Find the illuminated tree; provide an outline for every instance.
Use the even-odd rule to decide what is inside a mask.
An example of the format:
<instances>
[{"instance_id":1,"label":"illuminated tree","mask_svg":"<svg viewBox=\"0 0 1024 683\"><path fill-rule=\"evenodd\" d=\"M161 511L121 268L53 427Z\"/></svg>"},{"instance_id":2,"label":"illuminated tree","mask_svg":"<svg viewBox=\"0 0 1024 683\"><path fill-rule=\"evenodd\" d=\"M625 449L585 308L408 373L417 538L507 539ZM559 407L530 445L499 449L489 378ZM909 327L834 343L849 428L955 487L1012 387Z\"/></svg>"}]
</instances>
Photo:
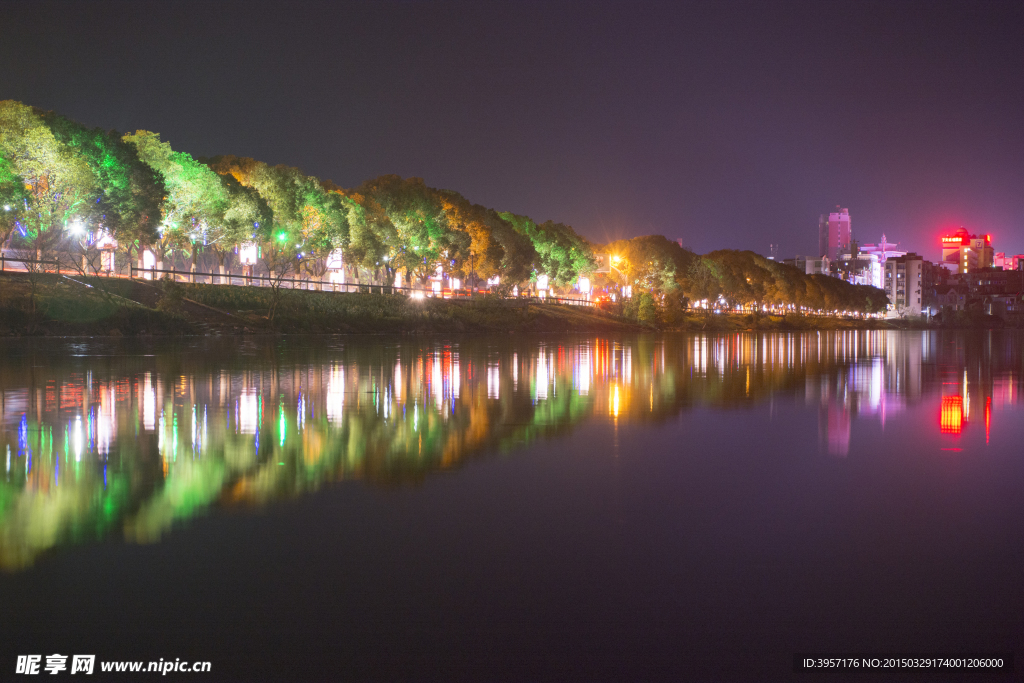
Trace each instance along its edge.
<instances>
[{"instance_id":1,"label":"illuminated tree","mask_svg":"<svg viewBox=\"0 0 1024 683\"><path fill-rule=\"evenodd\" d=\"M485 278L500 276L501 288L508 290L527 279L531 273L537 254L532 243L526 236L519 233L495 211L470 202L454 191L437 191L450 228L466 233L470 237L469 259L456 263L456 272L464 276L471 274Z\"/></svg>"},{"instance_id":2,"label":"illuminated tree","mask_svg":"<svg viewBox=\"0 0 1024 683\"><path fill-rule=\"evenodd\" d=\"M274 230L262 232L265 253L272 254L277 275L287 259L282 259L282 255L290 250L294 252L296 263L287 266L290 271L297 271L301 263L312 264L307 268L314 274L322 274L323 260L333 249L344 247L349 241L349 211L343 197L332 191L334 185L323 183L313 176L307 176L295 168L281 165L272 167L255 159L225 155L208 160L211 169L222 175L230 175L242 185L256 191L273 213Z\"/></svg>"},{"instance_id":3,"label":"illuminated tree","mask_svg":"<svg viewBox=\"0 0 1024 683\"><path fill-rule=\"evenodd\" d=\"M561 286L575 282L581 274L592 271L596 266L592 249L587 242L568 226L550 221L538 225L530 218L502 211L499 216L510 224L519 233L530 239L537 254L537 260L534 265L537 274L546 274L552 283Z\"/></svg>"},{"instance_id":4,"label":"illuminated tree","mask_svg":"<svg viewBox=\"0 0 1024 683\"><path fill-rule=\"evenodd\" d=\"M56 138L73 150L92 170L99 184L99 192L95 202L90 204L90 227L100 227L116 239L129 253L136 245L152 243L158 238L157 228L160 222L162 203L167 191L162 178L154 169L140 159L134 146L124 141L116 131L105 132L99 129L90 129L53 112L44 112L41 117Z\"/></svg>"},{"instance_id":5,"label":"illuminated tree","mask_svg":"<svg viewBox=\"0 0 1024 683\"><path fill-rule=\"evenodd\" d=\"M338 189L337 193L347 212L350 238L345 255L347 263L369 269L375 269L378 264L383 264L388 281L393 283L395 271L400 265L396 255L401 254L403 248L398 238L397 230L384 210L375 200L357 192L346 192Z\"/></svg>"},{"instance_id":6,"label":"illuminated tree","mask_svg":"<svg viewBox=\"0 0 1024 683\"><path fill-rule=\"evenodd\" d=\"M687 273L687 277L684 283L684 290L691 301L703 303L705 315L709 317L716 306L718 298L721 293L721 280L719 276L717 264L713 260L706 257L697 257L692 263Z\"/></svg>"},{"instance_id":7,"label":"illuminated tree","mask_svg":"<svg viewBox=\"0 0 1024 683\"><path fill-rule=\"evenodd\" d=\"M0 101L0 156L6 160L6 174L18 176L23 182L25 190L21 195L23 209L14 220L16 231L14 237L33 251L38 259L65 237L64 230L74 218L86 216L98 190L97 178L86 162L67 145L57 140L38 114L29 107L14 101Z\"/></svg>"},{"instance_id":8,"label":"illuminated tree","mask_svg":"<svg viewBox=\"0 0 1024 683\"><path fill-rule=\"evenodd\" d=\"M158 229L159 239L157 243L161 259L174 250L194 254L194 243L202 241L210 226L221 222L224 211L228 208L228 193L216 173L184 152L175 152L168 143L161 141L157 133L140 130L133 134L124 135L123 139L135 146L140 159L160 174L167 188L167 195L163 208L163 220Z\"/></svg>"},{"instance_id":9,"label":"illuminated tree","mask_svg":"<svg viewBox=\"0 0 1024 683\"><path fill-rule=\"evenodd\" d=\"M273 213L267 203L256 190L242 185L232 175L225 175L220 177L228 196L227 207L218 221L209 227L206 236L206 245L210 247L218 259L219 272L223 276L226 272L226 262L228 257L239 245L250 242L259 244L266 241L273 232Z\"/></svg>"},{"instance_id":10,"label":"illuminated tree","mask_svg":"<svg viewBox=\"0 0 1024 683\"><path fill-rule=\"evenodd\" d=\"M400 247L398 252L389 255L391 260L414 276L423 281L440 267L449 273L470 256L471 239L469 235L450 226L437 192L426 186L421 178L404 179L396 175L387 175L362 183L355 192L374 201L383 209L395 229Z\"/></svg>"},{"instance_id":11,"label":"illuminated tree","mask_svg":"<svg viewBox=\"0 0 1024 683\"><path fill-rule=\"evenodd\" d=\"M23 214L27 209L27 201L29 196L24 182L14 170L13 166L9 160L0 155L0 245L5 244L19 223Z\"/></svg>"}]
</instances>

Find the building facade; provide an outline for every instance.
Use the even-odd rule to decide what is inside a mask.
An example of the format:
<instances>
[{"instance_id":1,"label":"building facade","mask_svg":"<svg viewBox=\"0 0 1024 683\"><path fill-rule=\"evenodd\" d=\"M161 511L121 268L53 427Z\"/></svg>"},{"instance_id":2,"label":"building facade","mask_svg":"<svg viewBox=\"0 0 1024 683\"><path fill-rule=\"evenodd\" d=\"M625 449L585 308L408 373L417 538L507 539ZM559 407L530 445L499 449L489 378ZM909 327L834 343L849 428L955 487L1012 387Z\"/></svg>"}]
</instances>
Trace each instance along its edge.
<instances>
[{"instance_id":1,"label":"building facade","mask_svg":"<svg viewBox=\"0 0 1024 683\"><path fill-rule=\"evenodd\" d=\"M830 262L836 262L842 254L849 253L851 249L851 221L848 209L837 206L837 211L829 214L822 214L819 218L819 257L827 257Z\"/></svg>"},{"instance_id":2,"label":"building facade","mask_svg":"<svg viewBox=\"0 0 1024 683\"><path fill-rule=\"evenodd\" d=\"M912 252L902 256L889 259L884 263L884 289L889 299L889 309L887 315L893 317L919 316L922 312L922 298L924 286L924 258Z\"/></svg>"},{"instance_id":3,"label":"building facade","mask_svg":"<svg viewBox=\"0 0 1024 683\"><path fill-rule=\"evenodd\" d=\"M1005 270L1020 270L1024 265L1024 254L1007 256L1004 252L999 252L994 255L993 266Z\"/></svg>"},{"instance_id":4,"label":"building facade","mask_svg":"<svg viewBox=\"0 0 1024 683\"><path fill-rule=\"evenodd\" d=\"M821 257L817 258L805 256L796 256L792 259L787 259L783 260L784 264L793 266L807 275L820 274L826 275L830 274L830 260L826 257Z\"/></svg>"},{"instance_id":5,"label":"building facade","mask_svg":"<svg viewBox=\"0 0 1024 683\"><path fill-rule=\"evenodd\" d=\"M942 237L942 264L961 274L972 272L993 266L995 254L992 247L990 235L972 235L962 228L954 233Z\"/></svg>"}]
</instances>

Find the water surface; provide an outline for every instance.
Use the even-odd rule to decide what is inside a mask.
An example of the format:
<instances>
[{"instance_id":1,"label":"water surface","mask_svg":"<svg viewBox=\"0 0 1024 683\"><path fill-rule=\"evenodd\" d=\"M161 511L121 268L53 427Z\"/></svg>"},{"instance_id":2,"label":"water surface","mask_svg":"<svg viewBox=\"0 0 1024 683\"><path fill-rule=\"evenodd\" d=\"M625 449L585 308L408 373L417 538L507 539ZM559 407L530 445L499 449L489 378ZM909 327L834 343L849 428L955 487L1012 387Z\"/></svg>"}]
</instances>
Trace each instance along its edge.
<instances>
[{"instance_id":1,"label":"water surface","mask_svg":"<svg viewBox=\"0 0 1024 683\"><path fill-rule=\"evenodd\" d=\"M1020 569L1024 555L1024 422L1021 418L1022 337L1010 333L846 332L838 333L499 339L286 338L266 341L215 339L186 342L46 340L4 342L0 364L0 448L6 463L0 495L0 626L10 658L24 652L93 652L110 659L191 658L211 660L220 679L788 680L794 651L1013 651L1024 634Z\"/></svg>"}]
</instances>

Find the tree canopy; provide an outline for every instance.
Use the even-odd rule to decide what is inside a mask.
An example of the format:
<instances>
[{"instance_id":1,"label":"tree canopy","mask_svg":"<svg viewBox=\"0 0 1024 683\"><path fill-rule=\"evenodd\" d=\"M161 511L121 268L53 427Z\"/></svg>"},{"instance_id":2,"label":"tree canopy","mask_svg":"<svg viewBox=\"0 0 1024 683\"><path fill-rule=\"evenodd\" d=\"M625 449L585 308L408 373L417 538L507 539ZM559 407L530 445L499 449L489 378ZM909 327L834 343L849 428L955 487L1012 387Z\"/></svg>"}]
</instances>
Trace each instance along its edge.
<instances>
[{"instance_id":1,"label":"tree canopy","mask_svg":"<svg viewBox=\"0 0 1024 683\"><path fill-rule=\"evenodd\" d=\"M203 160L174 149L155 132L141 130L125 135L88 128L63 116L9 100L0 102L0 243L15 241L41 252L65 238L73 221L110 232L125 247L141 244L156 245L165 253L180 250L195 254L198 244L213 247L221 261L243 244L258 243L270 270L299 269L321 276L327 255L341 248L346 263L390 278L398 271L419 282L440 272L452 278L497 278L507 290L545 275L555 287L568 287L597 271L596 252L606 255L612 263L607 286L629 287L635 296L642 294L644 315L650 317L650 307L699 307L705 310L878 312L887 306L883 291L822 276L811 276L749 251L719 250L700 257L662 236L646 236L599 245L591 244L568 225L484 207L451 190L429 187L423 179L384 174L349 190L291 167L228 154Z\"/></svg>"}]
</instances>

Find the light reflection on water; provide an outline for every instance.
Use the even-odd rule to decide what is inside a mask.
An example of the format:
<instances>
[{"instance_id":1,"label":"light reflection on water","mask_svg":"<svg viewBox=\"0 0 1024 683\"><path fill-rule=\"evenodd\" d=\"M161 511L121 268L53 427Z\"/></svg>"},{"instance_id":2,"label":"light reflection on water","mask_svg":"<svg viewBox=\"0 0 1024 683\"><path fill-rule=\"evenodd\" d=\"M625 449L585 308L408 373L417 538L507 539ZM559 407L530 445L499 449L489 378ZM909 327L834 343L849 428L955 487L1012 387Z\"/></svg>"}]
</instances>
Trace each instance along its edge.
<instances>
[{"instance_id":1,"label":"light reflection on water","mask_svg":"<svg viewBox=\"0 0 1024 683\"><path fill-rule=\"evenodd\" d=\"M9 343L0 364L0 440L6 459L0 498L0 566L8 570L30 566L39 553L62 544L119 535L136 542L156 542L174 523L219 505L260 504L309 492L329 482L358 478L380 486L419 481L432 471L455 467L472 455L514 450L536 438L562 434L588 420L659 423L695 406L738 408L789 395L817 412L823 454L846 457L855 419L888 421L932 396L936 402L935 430L955 438L967 429L984 429L987 441L994 411L1019 401L1022 361L1020 338L1011 334L943 335L938 333L844 332L836 333L564 339L514 342L479 339L438 342L348 340L318 347L316 339L258 342L208 341L146 354L109 342L40 345Z\"/></svg>"}]
</instances>

